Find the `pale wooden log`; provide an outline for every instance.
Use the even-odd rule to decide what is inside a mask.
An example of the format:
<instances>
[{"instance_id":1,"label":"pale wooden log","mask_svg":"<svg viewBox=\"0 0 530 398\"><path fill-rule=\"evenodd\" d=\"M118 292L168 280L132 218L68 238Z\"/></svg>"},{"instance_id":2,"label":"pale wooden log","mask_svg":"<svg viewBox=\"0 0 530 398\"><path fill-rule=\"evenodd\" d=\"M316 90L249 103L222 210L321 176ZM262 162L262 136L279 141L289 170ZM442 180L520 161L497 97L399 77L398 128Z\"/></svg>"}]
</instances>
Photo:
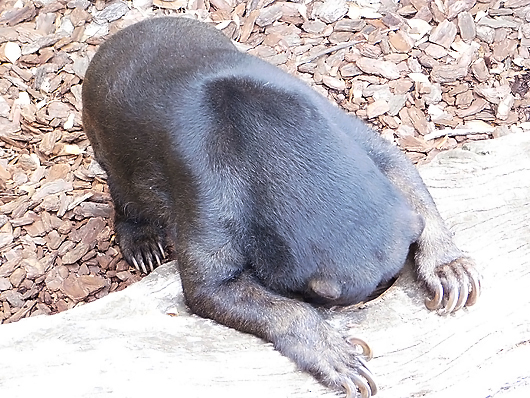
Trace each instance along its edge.
<instances>
[{"instance_id":1,"label":"pale wooden log","mask_svg":"<svg viewBox=\"0 0 530 398\"><path fill-rule=\"evenodd\" d=\"M380 381L382 397L405 397L416 396L439 397L485 397L492 396L502 390L517 389L514 396L521 396L520 388L530 391L530 361L528 356L530 349L530 206L530 134L508 136L497 140L476 142L458 150L442 153L430 164L422 169L421 173L438 205L440 212L454 233L457 244L475 258L483 278L483 294L476 306L452 316L442 317L429 313L421 306L421 296L408 276L401 279L397 287L379 302L368 305L361 327L377 356L372 366ZM379 312L383 313L381 318L374 316Z\"/></svg>"},{"instance_id":2,"label":"pale wooden log","mask_svg":"<svg viewBox=\"0 0 530 398\"><path fill-rule=\"evenodd\" d=\"M423 304L424 292L415 284L410 270L405 271L396 284L382 296L360 308L334 312L331 322L340 328L350 326L349 333L365 339L374 350L375 357L369 364L380 385L379 398L422 397L530 397L530 134L520 134L468 145L466 150L454 150L441 154L421 172L459 245L475 258L483 278L483 294L476 306L450 316L441 316L427 311ZM0 391L2 397L155 397L330 397L335 395L295 368L291 362L260 340L189 314L184 305L176 265L172 262L135 285L97 301L54 316L42 316L0 326Z\"/></svg>"}]
</instances>

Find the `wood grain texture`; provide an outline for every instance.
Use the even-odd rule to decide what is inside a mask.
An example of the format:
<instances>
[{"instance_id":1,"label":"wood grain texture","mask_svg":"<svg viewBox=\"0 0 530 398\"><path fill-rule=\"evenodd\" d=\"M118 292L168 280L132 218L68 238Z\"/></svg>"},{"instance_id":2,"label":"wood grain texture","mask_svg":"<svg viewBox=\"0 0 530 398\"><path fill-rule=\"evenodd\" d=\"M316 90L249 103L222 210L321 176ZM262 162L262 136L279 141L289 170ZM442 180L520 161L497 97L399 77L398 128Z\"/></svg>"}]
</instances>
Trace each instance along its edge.
<instances>
[{"instance_id":1,"label":"wood grain texture","mask_svg":"<svg viewBox=\"0 0 530 398\"><path fill-rule=\"evenodd\" d=\"M380 302L370 303L364 311L366 315L360 327L377 355L371 368L379 378L381 389L380 397L449 397L453 396L486 397L517 389L530 389L530 363L527 358L530 351L530 205L530 134L507 136L499 140L478 142L465 146L463 150L454 150L440 154L432 163L421 169L421 173L438 205L440 212L454 233L458 245L475 258L482 276L483 295L476 306L451 316L440 316L426 311L421 304L422 295L412 282L413 277L407 272Z\"/></svg>"},{"instance_id":2,"label":"wood grain texture","mask_svg":"<svg viewBox=\"0 0 530 398\"><path fill-rule=\"evenodd\" d=\"M424 293L414 282L414 276L408 267L393 287L382 296L360 308L334 312L330 321L338 327L367 341L376 355L369 364L381 387L377 397L469 397L522 397L530 394L530 155L530 134L525 133L467 145L465 149L442 153L421 172L459 245L475 258L483 278L483 294L476 306L448 317L429 312L423 305ZM0 392L7 397L138 397L153 396L202 397L206 396L255 397L336 397L309 376L296 370L293 364L260 340L189 314L185 308L175 263L169 263L128 289L58 315L29 318L0 327Z\"/></svg>"}]
</instances>

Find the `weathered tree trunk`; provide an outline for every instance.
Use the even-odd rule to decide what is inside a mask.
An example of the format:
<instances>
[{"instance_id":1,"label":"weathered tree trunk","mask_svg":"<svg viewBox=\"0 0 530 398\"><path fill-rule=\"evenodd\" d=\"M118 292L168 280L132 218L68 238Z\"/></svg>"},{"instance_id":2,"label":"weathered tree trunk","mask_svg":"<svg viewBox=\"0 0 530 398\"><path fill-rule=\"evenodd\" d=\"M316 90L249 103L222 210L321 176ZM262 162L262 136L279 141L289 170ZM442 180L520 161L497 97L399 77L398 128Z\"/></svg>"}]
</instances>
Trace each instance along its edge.
<instances>
[{"instance_id":1,"label":"weathered tree trunk","mask_svg":"<svg viewBox=\"0 0 530 398\"><path fill-rule=\"evenodd\" d=\"M414 282L411 270L406 270L395 285L382 296L360 308L337 311L330 321L340 327L349 326L349 333L367 340L376 356L369 364L380 385L379 398L530 396L530 134L517 134L495 140L473 143L463 149L442 153L421 172L459 245L475 258L483 277L483 295L475 306L451 316L441 316L429 312L423 305L424 293ZM0 392L3 397L146 397L203 397L207 396L254 397L323 397L336 395L318 384L309 376L296 370L293 364L260 340L189 314L185 308L175 264L168 264L135 285L98 301L55 316L25 319L17 323L0 326Z\"/></svg>"}]
</instances>

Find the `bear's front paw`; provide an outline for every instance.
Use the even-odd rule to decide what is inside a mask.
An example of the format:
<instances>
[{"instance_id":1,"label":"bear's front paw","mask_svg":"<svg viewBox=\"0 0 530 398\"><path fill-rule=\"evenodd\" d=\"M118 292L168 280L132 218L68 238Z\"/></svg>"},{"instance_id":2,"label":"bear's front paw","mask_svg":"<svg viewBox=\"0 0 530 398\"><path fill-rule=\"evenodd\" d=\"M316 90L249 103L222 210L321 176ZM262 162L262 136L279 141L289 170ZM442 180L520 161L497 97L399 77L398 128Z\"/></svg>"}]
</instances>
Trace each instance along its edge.
<instances>
[{"instance_id":1,"label":"bear's front paw","mask_svg":"<svg viewBox=\"0 0 530 398\"><path fill-rule=\"evenodd\" d=\"M465 306L469 307L475 304L480 294L480 277L475 267L473 260L467 257L461 257L446 264L437 267L430 278L426 278L425 282L428 288L435 296L431 299L426 299L425 303L428 309L433 310L438 310L442 309L443 313L448 314L456 311Z\"/></svg>"},{"instance_id":2,"label":"bear's front paw","mask_svg":"<svg viewBox=\"0 0 530 398\"><path fill-rule=\"evenodd\" d=\"M164 248L165 238L164 232L161 228L145 223L140 223L129 220L116 223L115 227L117 234L119 246L126 261L140 271L146 273L153 271L155 267L159 266L165 257L165 252Z\"/></svg>"},{"instance_id":3,"label":"bear's front paw","mask_svg":"<svg viewBox=\"0 0 530 398\"><path fill-rule=\"evenodd\" d=\"M325 385L336 390L345 392L345 398L369 398L377 394L377 386L372 375L365 361L372 359L372 352L368 345L362 340L357 338L350 338L346 339L325 327L329 333L320 333L310 330L302 332L305 336L296 335L284 340L279 348L284 354L290 357L303 369L310 373ZM361 354L357 348L363 349ZM315 342L314 346L309 342Z\"/></svg>"}]
</instances>

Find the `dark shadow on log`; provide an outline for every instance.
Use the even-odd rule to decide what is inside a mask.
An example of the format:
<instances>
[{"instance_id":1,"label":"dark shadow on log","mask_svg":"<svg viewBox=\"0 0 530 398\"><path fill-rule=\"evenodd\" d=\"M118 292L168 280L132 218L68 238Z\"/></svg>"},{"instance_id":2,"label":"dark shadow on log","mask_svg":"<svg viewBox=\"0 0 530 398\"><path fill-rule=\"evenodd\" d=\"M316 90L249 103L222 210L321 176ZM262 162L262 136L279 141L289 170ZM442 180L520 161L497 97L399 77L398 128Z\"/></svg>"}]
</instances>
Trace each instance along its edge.
<instances>
[{"instance_id":1,"label":"dark shadow on log","mask_svg":"<svg viewBox=\"0 0 530 398\"><path fill-rule=\"evenodd\" d=\"M530 396L530 184L530 134L525 133L467 145L464 149L442 153L421 172L459 245L475 258L483 277L483 294L477 305L450 316L438 316L424 308L424 293L414 282L414 276L408 268L391 289L377 299L357 309L336 311L330 321L339 328L367 341L376 354L370 365L380 385L379 397L511 397ZM0 392L3 397L150 397L154 396L189 397L222 396L237 397L323 397L336 395L322 387L262 341L189 314L185 308L175 264L167 264L137 284L98 301L55 316L25 319L17 323L0 326Z\"/></svg>"}]
</instances>

